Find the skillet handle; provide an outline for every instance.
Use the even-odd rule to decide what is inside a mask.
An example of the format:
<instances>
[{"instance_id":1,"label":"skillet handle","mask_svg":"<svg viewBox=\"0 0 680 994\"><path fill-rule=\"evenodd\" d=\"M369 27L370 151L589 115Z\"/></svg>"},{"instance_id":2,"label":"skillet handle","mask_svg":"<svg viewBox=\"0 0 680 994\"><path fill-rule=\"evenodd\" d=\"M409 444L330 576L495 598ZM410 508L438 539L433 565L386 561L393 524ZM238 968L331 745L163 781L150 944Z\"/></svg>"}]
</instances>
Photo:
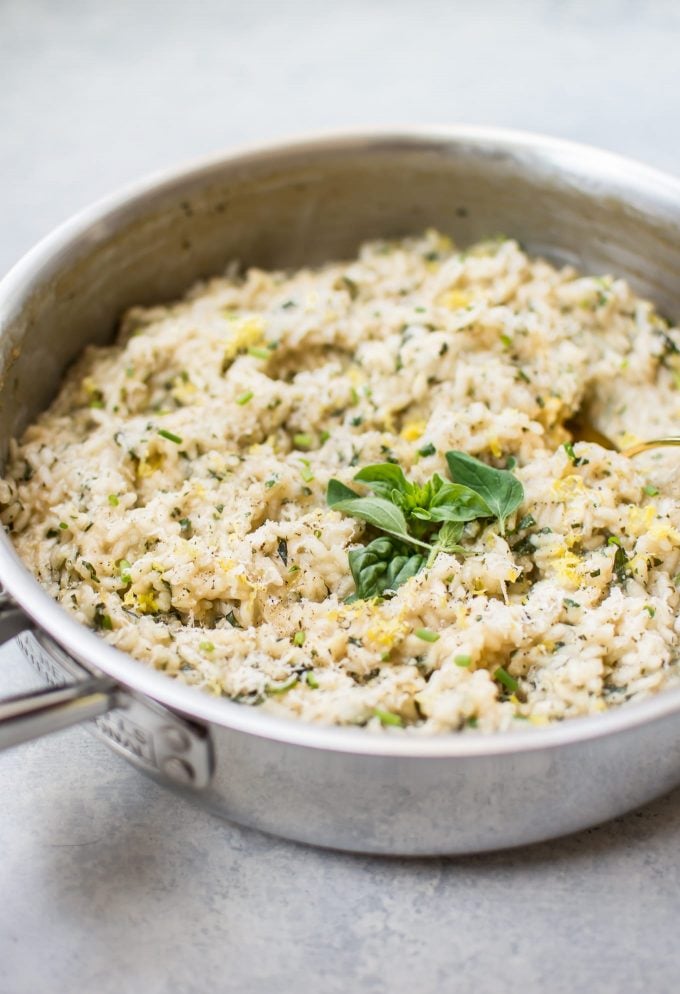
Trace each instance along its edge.
<instances>
[{"instance_id":1,"label":"skillet handle","mask_svg":"<svg viewBox=\"0 0 680 994\"><path fill-rule=\"evenodd\" d=\"M36 625L0 587L0 644L20 634L20 648L51 687L0 701L0 750L89 720L91 730L111 748L139 768L166 783L199 791L210 784L215 766L211 735L207 727L167 708L150 698L134 694L102 675L96 675L73 658Z\"/></svg>"},{"instance_id":2,"label":"skillet handle","mask_svg":"<svg viewBox=\"0 0 680 994\"><path fill-rule=\"evenodd\" d=\"M104 680L93 678L79 683L60 687L43 689L29 693L14 696L0 701L0 751L5 749L66 728L102 715L115 706L115 689Z\"/></svg>"},{"instance_id":3,"label":"skillet handle","mask_svg":"<svg viewBox=\"0 0 680 994\"><path fill-rule=\"evenodd\" d=\"M63 686L52 687L10 697L0 701L0 750L64 729L81 722L100 716L116 706L115 686L109 681L91 676L80 682ZM0 590L0 645L21 633L34 628L34 622L8 596L4 591Z\"/></svg>"}]
</instances>

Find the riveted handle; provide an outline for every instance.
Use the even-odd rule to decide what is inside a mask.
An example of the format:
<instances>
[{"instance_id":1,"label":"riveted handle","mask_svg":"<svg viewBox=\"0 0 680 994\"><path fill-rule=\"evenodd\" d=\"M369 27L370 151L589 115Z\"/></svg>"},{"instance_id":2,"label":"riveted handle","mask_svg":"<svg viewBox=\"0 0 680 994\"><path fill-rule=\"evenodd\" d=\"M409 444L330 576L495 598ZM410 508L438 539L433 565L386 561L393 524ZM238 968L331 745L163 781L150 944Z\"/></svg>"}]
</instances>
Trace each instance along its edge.
<instances>
[{"instance_id":1,"label":"riveted handle","mask_svg":"<svg viewBox=\"0 0 680 994\"><path fill-rule=\"evenodd\" d=\"M0 750L58 731L102 715L116 706L116 687L104 678L88 677L78 682L62 686L52 687L10 697L0 701ZM20 633L33 630L35 626L32 620L4 591L0 589L0 644L4 643Z\"/></svg>"}]
</instances>

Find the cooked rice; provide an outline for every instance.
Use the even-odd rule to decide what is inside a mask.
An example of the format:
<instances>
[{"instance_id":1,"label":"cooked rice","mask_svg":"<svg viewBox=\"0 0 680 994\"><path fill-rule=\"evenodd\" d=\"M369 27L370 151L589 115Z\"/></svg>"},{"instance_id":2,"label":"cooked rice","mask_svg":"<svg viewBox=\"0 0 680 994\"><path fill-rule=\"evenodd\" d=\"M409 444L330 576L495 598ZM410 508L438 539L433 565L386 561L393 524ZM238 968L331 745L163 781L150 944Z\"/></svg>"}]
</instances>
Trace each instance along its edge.
<instances>
[{"instance_id":1,"label":"cooked rice","mask_svg":"<svg viewBox=\"0 0 680 994\"><path fill-rule=\"evenodd\" d=\"M578 442L570 459L565 421L585 404L598 428L620 443L680 431L680 336L619 278L588 278L528 256L511 240L494 240L461 252L436 231L419 238L366 244L355 261L291 273L252 270L199 284L178 304L129 310L114 346L88 348L68 375L56 401L12 448L0 495L2 519L19 553L48 592L84 624L96 628L109 643L173 677L227 698L309 721L378 728L398 724L429 733L522 728L595 712L657 692L678 681L680 507L673 475L678 457L663 455L633 461L593 443ZM497 522L467 525L462 541L470 556L443 554L386 600L345 602L354 590L347 551L376 533L357 520L326 508L324 492L331 476L350 484L361 465L395 460L419 483L446 469L445 451L464 450L501 468L513 457L526 497L501 538ZM416 635L423 628L440 635L434 642Z\"/></svg>"}]
</instances>

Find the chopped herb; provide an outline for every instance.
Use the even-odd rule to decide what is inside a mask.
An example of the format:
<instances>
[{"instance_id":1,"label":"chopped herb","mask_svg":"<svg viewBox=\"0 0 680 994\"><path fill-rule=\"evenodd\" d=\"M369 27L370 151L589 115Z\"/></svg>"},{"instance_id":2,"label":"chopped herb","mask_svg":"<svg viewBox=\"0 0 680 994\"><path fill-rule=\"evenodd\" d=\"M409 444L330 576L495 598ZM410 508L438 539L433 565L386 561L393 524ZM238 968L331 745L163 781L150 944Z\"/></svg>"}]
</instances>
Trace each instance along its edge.
<instances>
[{"instance_id":1,"label":"chopped herb","mask_svg":"<svg viewBox=\"0 0 680 994\"><path fill-rule=\"evenodd\" d=\"M282 694L293 688L298 682L299 678L297 674L294 674L284 681L279 683L272 683L268 684L266 689L268 694Z\"/></svg>"},{"instance_id":2,"label":"chopped herb","mask_svg":"<svg viewBox=\"0 0 680 994\"><path fill-rule=\"evenodd\" d=\"M305 672L305 680L308 686L312 689L318 689L319 685L318 681L314 674L310 669Z\"/></svg>"},{"instance_id":3,"label":"chopped herb","mask_svg":"<svg viewBox=\"0 0 680 994\"><path fill-rule=\"evenodd\" d=\"M278 480L278 474L274 474L265 481L265 488L270 489L275 486Z\"/></svg>"},{"instance_id":4,"label":"chopped herb","mask_svg":"<svg viewBox=\"0 0 680 994\"><path fill-rule=\"evenodd\" d=\"M331 436L329 431L324 430L320 432L319 438L321 445L328 441Z\"/></svg>"},{"instance_id":5,"label":"chopped herb","mask_svg":"<svg viewBox=\"0 0 680 994\"><path fill-rule=\"evenodd\" d=\"M590 460L575 455L574 448L574 444L571 442L565 442L563 447L570 461L574 467L578 467L582 465L587 465Z\"/></svg>"},{"instance_id":6,"label":"chopped herb","mask_svg":"<svg viewBox=\"0 0 680 994\"><path fill-rule=\"evenodd\" d=\"M280 558L285 566L287 566L288 560L288 551L287 542L285 538L280 538L277 547L277 551Z\"/></svg>"},{"instance_id":7,"label":"chopped herb","mask_svg":"<svg viewBox=\"0 0 680 994\"><path fill-rule=\"evenodd\" d=\"M426 628L421 628L414 631L414 635L420 639L427 642L434 643L440 639L440 634Z\"/></svg>"},{"instance_id":8,"label":"chopped herb","mask_svg":"<svg viewBox=\"0 0 680 994\"><path fill-rule=\"evenodd\" d=\"M300 566L296 564L292 564L288 569L288 573L291 574L297 573L300 569Z\"/></svg>"},{"instance_id":9,"label":"chopped herb","mask_svg":"<svg viewBox=\"0 0 680 994\"><path fill-rule=\"evenodd\" d=\"M643 487L643 490L646 495L651 497L655 496L659 494L659 490L655 486L648 484Z\"/></svg>"},{"instance_id":10,"label":"chopped herb","mask_svg":"<svg viewBox=\"0 0 680 994\"><path fill-rule=\"evenodd\" d=\"M108 497L108 503L113 507L119 506L119 497L115 494L110 494Z\"/></svg>"},{"instance_id":11,"label":"chopped herb","mask_svg":"<svg viewBox=\"0 0 680 994\"><path fill-rule=\"evenodd\" d=\"M512 692L516 692L519 687L518 681L514 678L502 667L498 667L494 673L494 679L503 684L506 688Z\"/></svg>"},{"instance_id":12,"label":"chopped herb","mask_svg":"<svg viewBox=\"0 0 680 994\"><path fill-rule=\"evenodd\" d=\"M340 277L340 282L343 284L349 295L351 300L355 300L359 293L359 288L355 281L343 274Z\"/></svg>"},{"instance_id":13,"label":"chopped herb","mask_svg":"<svg viewBox=\"0 0 680 994\"><path fill-rule=\"evenodd\" d=\"M130 562L122 558L118 564L120 580L125 585L131 584L131 576L130 572L131 566Z\"/></svg>"},{"instance_id":14,"label":"chopped herb","mask_svg":"<svg viewBox=\"0 0 680 994\"><path fill-rule=\"evenodd\" d=\"M105 613L105 604L99 603L95 605L94 614L94 626L99 630L112 630L113 626L112 621L109 615Z\"/></svg>"},{"instance_id":15,"label":"chopped herb","mask_svg":"<svg viewBox=\"0 0 680 994\"><path fill-rule=\"evenodd\" d=\"M293 644L298 647L302 647L305 643L306 637L306 631L301 630L296 632L293 638Z\"/></svg>"},{"instance_id":16,"label":"chopped herb","mask_svg":"<svg viewBox=\"0 0 680 994\"><path fill-rule=\"evenodd\" d=\"M89 573L91 577L94 582L98 583L100 582L94 567L90 562L83 559L82 562L85 567Z\"/></svg>"},{"instance_id":17,"label":"chopped herb","mask_svg":"<svg viewBox=\"0 0 680 994\"><path fill-rule=\"evenodd\" d=\"M460 667L466 668L470 666L472 661L471 656L464 654L459 654L454 657L454 664Z\"/></svg>"},{"instance_id":18,"label":"chopped herb","mask_svg":"<svg viewBox=\"0 0 680 994\"><path fill-rule=\"evenodd\" d=\"M435 446L431 443L427 443L427 444L418 449L418 454L422 457L426 457L434 455L436 452Z\"/></svg>"},{"instance_id":19,"label":"chopped herb","mask_svg":"<svg viewBox=\"0 0 680 994\"><path fill-rule=\"evenodd\" d=\"M271 356L271 351L267 348L262 348L252 347L248 349L248 354L252 357L264 360L268 360Z\"/></svg>"},{"instance_id":20,"label":"chopped herb","mask_svg":"<svg viewBox=\"0 0 680 994\"><path fill-rule=\"evenodd\" d=\"M313 437L311 435L304 433L294 434L293 439L294 445L299 449L306 450L310 449L314 443Z\"/></svg>"},{"instance_id":21,"label":"chopped herb","mask_svg":"<svg viewBox=\"0 0 680 994\"><path fill-rule=\"evenodd\" d=\"M62 530L66 530L70 527L69 526L68 524L64 522L60 522L58 527Z\"/></svg>"},{"instance_id":22,"label":"chopped herb","mask_svg":"<svg viewBox=\"0 0 680 994\"><path fill-rule=\"evenodd\" d=\"M302 464L300 468L300 474L303 480L307 483L311 482L315 479L309 460L303 459L299 459L300 463Z\"/></svg>"},{"instance_id":23,"label":"chopped herb","mask_svg":"<svg viewBox=\"0 0 680 994\"><path fill-rule=\"evenodd\" d=\"M649 605L645 605L643 608L644 612L645 611L649 614L650 618L654 618L655 614L656 614L656 610L653 606Z\"/></svg>"},{"instance_id":24,"label":"chopped herb","mask_svg":"<svg viewBox=\"0 0 680 994\"><path fill-rule=\"evenodd\" d=\"M630 561L623 547L620 538L611 535L608 539L608 545L616 546L613 568L618 582L623 585L630 577L631 573L629 566Z\"/></svg>"},{"instance_id":25,"label":"chopped herb","mask_svg":"<svg viewBox=\"0 0 680 994\"><path fill-rule=\"evenodd\" d=\"M254 395L253 391L247 391L236 397L236 402L240 407L246 404L252 399Z\"/></svg>"},{"instance_id":26,"label":"chopped herb","mask_svg":"<svg viewBox=\"0 0 680 994\"><path fill-rule=\"evenodd\" d=\"M214 651L215 647L213 643L209 641L203 641L199 643L199 649L206 652L210 652Z\"/></svg>"},{"instance_id":27,"label":"chopped herb","mask_svg":"<svg viewBox=\"0 0 680 994\"><path fill-rule=\"evenodd\" d=\"M568 609L571 608L580 609L581 605L580 603L573 600L569 598L564 598L563 601L564 606Z\"/></svg>"},{"instance_id":28,"label":"chopped herb","mask_svg":"<svg viewBox=\"0 0 680 994\"><path fill-rule=\"evenodd\" d=\"M478 728L478 719L476 716L472 716L467 719L466 723L467 727L474 728Z\"/></svg>"},{"instance_id":29,"label":"chopped herb","mask_svg":"<svg viewBox=\"0 0 680 994\"><path fill-rule=\"evenodd\" d=\"M403 721L401 717L395 713L377 708L373 708L373 715L378 718L383 726L388 726L403 727Z\"/></svg>"},{"instance_id":30,"label":"chopped herb","mask_svg":"<svg viewBox=\"0 0 680 994\"><path fill-rule=\"evenodd\" d=\"M191 527L191 522L189 518L185 517L179 520L179 524L182 531L188 531Z\"/></svg>"},{"instance_id":31,"label":"chopped herb","mask_svg":"<svg viewBox=\"0 0 680 994\"><path fill-rule=\"evenodd\" d=\"M504 349L508 349L513 343L512 337L506 334L500 334L500 341Z\"/></svg>"},{"instance_id":32,"label":"chopped herb","mask_svg":"<svg viewBox=\"0 0 680 994\"><path fill-rule=\"evenodd\" d=\"M158 429L157 434L162 437L176 444L182 444L183 440L181 437L165 429Z\"/></svg>"},{"instance_id":33,"label":"chopped herb","mask_svg":"<svg viewBox=\"0 0 680 994\"><path fill-rule=\"evenodd\" d=\"M232 627L241 629L242 627L235 615L233 609L225 615L225 619Z\"/></svg>"}]
</instances>

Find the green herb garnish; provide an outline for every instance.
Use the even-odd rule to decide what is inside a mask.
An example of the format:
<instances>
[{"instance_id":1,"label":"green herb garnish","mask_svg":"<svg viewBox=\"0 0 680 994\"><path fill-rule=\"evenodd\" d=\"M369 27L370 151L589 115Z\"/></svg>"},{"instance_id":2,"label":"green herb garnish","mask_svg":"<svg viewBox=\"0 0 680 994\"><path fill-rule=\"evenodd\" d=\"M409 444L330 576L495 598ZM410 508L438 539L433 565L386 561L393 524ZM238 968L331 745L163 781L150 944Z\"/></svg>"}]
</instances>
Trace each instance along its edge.
<instances>
[{"instance_id":1,"label":"green herb garnish","mask_svg":"<svg viewBox=\"0 0 680 994\"><path fill-rule=\"evenodd\" d=\"M574 449L574 444L571 442L565 442L563 447L570 461L574 467L578 467L582 465L588 465L589 460L576 455Z\"/></svg>"},{"instance_id":2,"label":"green herb garnish","mask_svg":"<svg viewBox=\"0 0 680 994\"><path fill-rule=\"evenodd\" d=\"M494 673L494 679L505 686L505 687L512 692L516 692L519 686L518 681L514 678L502 667L498 667Z\"/></svg>"},{"instance_id":3,"label":"green herb garnish","mask_svg":"<svg viewBox=\"0 0 680 994\"><path fill-rule=\"evenodd\" d=\"M446 457L452 479L474 491L487 505L493 515L498 519L500 534L504 535L504 524L508 516L513 513L522 502L524 494L522 484L510 471L495 469L464 453L455 451L448 451Z\"/></svg>"},{"instance_id":4,"label":"green herb garnish","mask_svg":"<svg viewBox=\"0 0 680 994\"><path fill-rule=\"evenodd\" d=\"M318 681L314 674L310 669L305 672L305 680L308 686L312 689L318 689L319 685Z\"/></svg>"},{"instance_id":5,"label":"green herb garnish","mask_svg":"<svg viewBox=\"0 0 680 994\"><path fill-rule=\"evenodd\" d=\"M304 645L306 638L306 631L301 630L296 632L293 638L293 644L298 647L302 647Z\"/></svg>"},{"instance_id":6,"label":"green herb garnish","mask_svg":"<svg viewBox=\"0 0 680 994\"><path fill-rule=\"evenodd\" d=\"M391 539L379 538L365 546L349 553L349 560L356 587L356 597L389 596L403 583L426 565L431 565L439 552L466 552L459 544L465 523L479 519L496 518L502 535L506 518L517 509L524 496L522 485L510 471L495 469L463 453L452 451L445 454L454 483L446 480L436 473L422 485L408 480L400 466L393 462L375 464L362 468L353 478L374 492L364 497L337 479L330 479L327 490L327 504L335 510L359 518ZM408 546L428 550L429 557L409 552Z\"/></svg>"},{"instance_id":7,"label":"green herb garnish","mask_svg":"<svg viewBox=\"0 0 680 994\"><path fill-rule=\"evenodd\" d=\"M314 442L313 438L311 435L304 433L300 433L293 436L293 443L297 449L308 450L313 446Z\"/></svg>"},{"instance_id":8,"label":"green herb garnish","mask_svg":"<svg viewBox=\"0 0 680 994\"><path fill-rule=\"evenodd\" d=\"M659 490L654 485L648 484L643 487L643 490L646 495L651 497L655 496L659 494Z\"/></svg>"},{"instance_id":9,"label":"green herb garnish","mask_svg":"<svg viewBox=\"0 0 680 994\"><path fill-rule=\"evenodd\" d=\"M439 640L440 636L439 634L426 628L422 628L415 630L413 634L420 639L427 642L433 643Z\"/></svg>"},{"instance_id":10,"label":"green herb garnish","mask_svg":"<svg viewBox=\"0 0 680 994\"><path fill-rule=\"evenodd\" d=\"M199 643L199 649L206 652L210 652L214 651L215 646L212 642L208 641L203 641Z\"/></svg>"},{"instance_id":11,"label":"green herb garnish","mask_svg":"<svg viewBox=\"0 0 680 994\"><path fill-rule=\"evenodd\" d=\"M236 397L236 402L239 406L243 406L249 402L253 398L254 394L253 391L246 391Z\"/></svg>"},{"instance_id":12,"label":"green herb garnish","mask_svg":"<svg viewBox=\"0 0 680 994\"><path fill-rule=\"evenodd\" d=\"M172 442L176 444L182 444L183 440L181 437L165 429L158 429L157 434L167 440Z\"/></svg>"},{"instance_id":13,"label":"green herb garnish","mask_svg":"<svg viewBox=\"0 0 680 994\"><path fill-rule=\"evenodd\" d=\"M119 506L119 497L115 494L109 494L108 497L108 503L113 507Z\"/></svg>"},{"instance_id":14,"label":"green herb garnish","mask_svg":"<svg viewBox=\"0 0 680 994\"><path fill-rule=\"evenodd\" d=\"M472 660L470 656L465 654L459 654L454 657L454 661L455 665L465 668L470 667Z\"/></svg>"},{"instance_id":15,"label":"green herb garnish","mask_svg":"<svg viewBox=\"0 0 680 994\"><path fill-rule=\"evenodd\" d=\"M377 708L373 708L373 715L378 718L383 726L388 726L403 727L403 721L401 717L395 713Z\"/></svg>"},{"instance_id":16,"label":"green herb garnish","mask_svg":"<svg viewBox=\"0 0 680 994\"><path fill-rule=\"evenodd\" d=\"M105 606L101 603L95 604L94 615L94 626L99 630L112 630L113 628L112 621L109 615L105 613Z\"/></svg>"},{"instance_id":17,"label":"green herb garnish","mask_svg":"<svg viewBox=\"0 0 680 994\"><path fill-rule=\"evenodd\" d=\"M266 689L267 693L275 695L284 693L293 688L298 682L299 678L297 674L294 674L284 681L279 683L272 683L268 684Z\"/></svg>"}]
</instances>

